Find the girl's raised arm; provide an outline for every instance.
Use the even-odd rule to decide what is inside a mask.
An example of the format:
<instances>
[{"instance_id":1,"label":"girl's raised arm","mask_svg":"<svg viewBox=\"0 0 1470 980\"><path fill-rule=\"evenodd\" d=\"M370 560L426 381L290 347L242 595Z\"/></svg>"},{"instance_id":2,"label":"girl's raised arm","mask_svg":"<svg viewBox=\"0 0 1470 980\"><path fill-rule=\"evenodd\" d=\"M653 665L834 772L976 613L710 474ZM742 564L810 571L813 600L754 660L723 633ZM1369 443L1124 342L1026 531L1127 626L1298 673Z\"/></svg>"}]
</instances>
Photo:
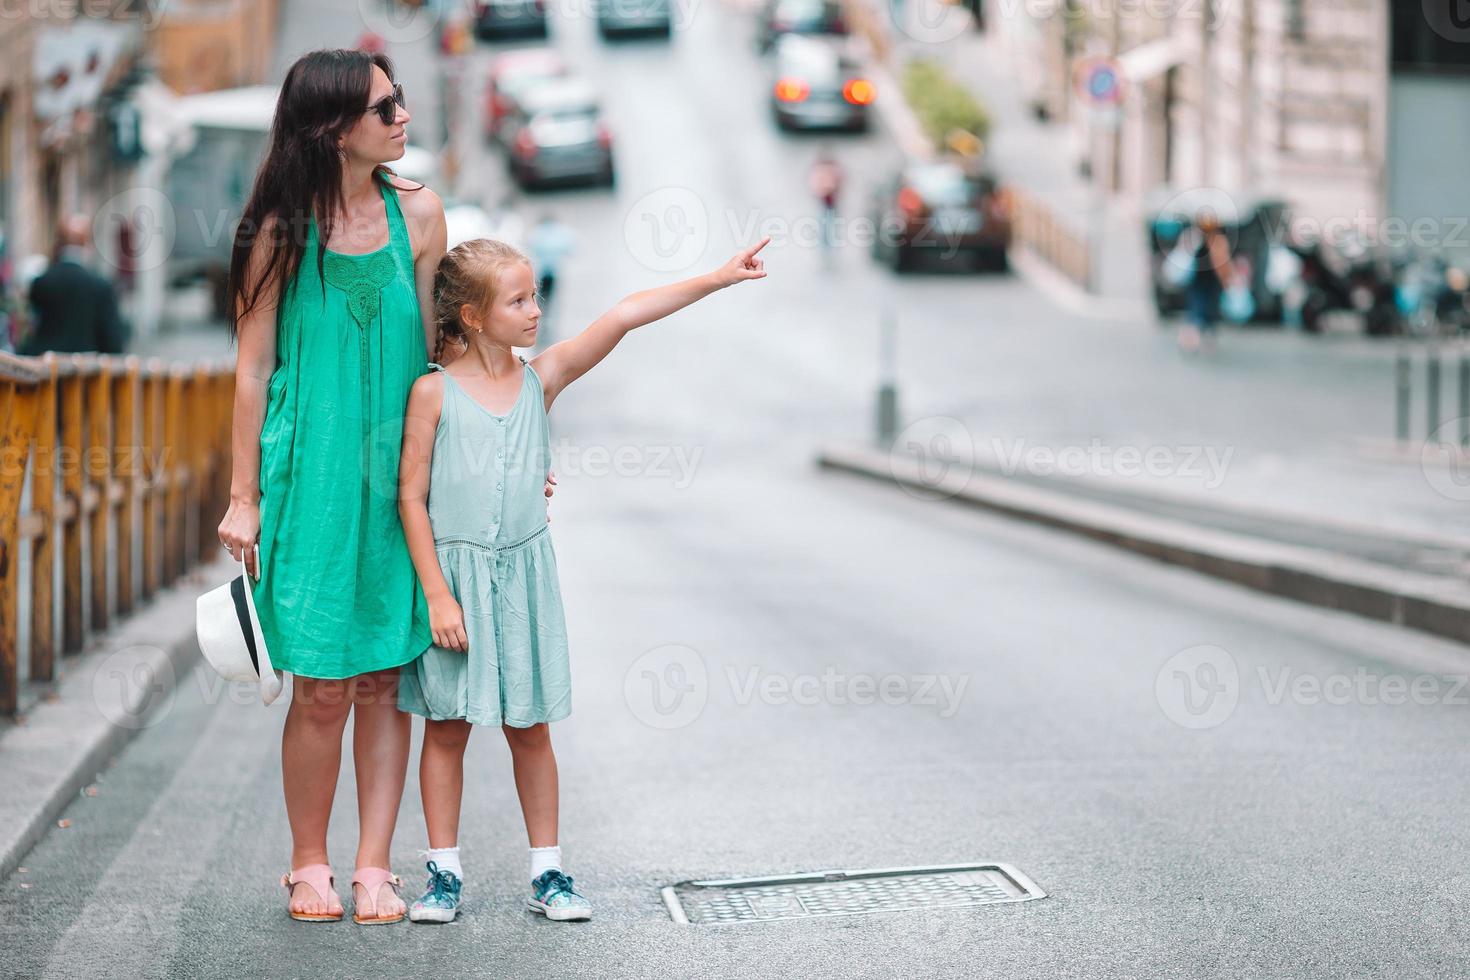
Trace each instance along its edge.
<instances>
[{"instance_id":1,"label":"girl's raised arm","mask_svg":"<svg viewBox=\"0 0 1470 980\"><path fill-rule=\"evenodd\" d=\"M763 261L755 256L771 240L768 236L756 244L739 252L716 271L671 284L628 295L576 336L553 345L532 360L545 392L545 406L548 411L559 393L598 364L631 330L663 318L721 289L737 283L766 277Z\"/></svg>"}]
</instances>

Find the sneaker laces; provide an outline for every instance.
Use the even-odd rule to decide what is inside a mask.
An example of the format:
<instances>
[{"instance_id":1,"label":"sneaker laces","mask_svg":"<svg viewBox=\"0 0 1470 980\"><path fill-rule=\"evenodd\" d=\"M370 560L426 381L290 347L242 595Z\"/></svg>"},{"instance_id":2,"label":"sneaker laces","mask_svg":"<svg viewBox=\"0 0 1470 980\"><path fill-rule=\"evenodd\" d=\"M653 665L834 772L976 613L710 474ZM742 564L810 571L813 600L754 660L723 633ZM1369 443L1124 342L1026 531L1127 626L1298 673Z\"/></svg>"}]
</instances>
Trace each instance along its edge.
<instances>
[{"instance_id":1,"label":"sneaker laces","mask_svg":"<svg viewBox=\"0 0 1470 980\"><path fill-rule=\"evenodd\" d=\"M447 893L453 892L456 880L456 876L450 871L446 869L440 869L434 861L428 861L427 866L430 876L428 885L432 892L432 898L439 899L445 897Z\"/></svg>"},{"instance_id":2,"label":"sneaker laces","mask_svg":"<svg viewBox=\"0 0 1470 980\"><path fill-rule=\"evenodd\" d=\"M565 893L569 895L575 895L573 887L572 877L557 869L551 869L545 875L545 888L548 899L552 898L559 893Z\"/></svg>"}]
</instances>

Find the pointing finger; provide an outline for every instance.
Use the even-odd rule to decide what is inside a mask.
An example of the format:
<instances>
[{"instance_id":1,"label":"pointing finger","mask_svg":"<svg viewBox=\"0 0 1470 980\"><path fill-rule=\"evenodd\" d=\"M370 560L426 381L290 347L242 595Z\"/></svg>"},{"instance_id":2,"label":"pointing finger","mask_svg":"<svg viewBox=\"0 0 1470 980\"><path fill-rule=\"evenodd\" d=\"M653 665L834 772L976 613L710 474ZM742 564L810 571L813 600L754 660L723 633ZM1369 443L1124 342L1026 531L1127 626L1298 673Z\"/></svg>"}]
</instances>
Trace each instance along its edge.
<instances>
[{"instance_id":1,"label":"pointing finger","mask_svg":"<svg viewBox=\"0 0 1470 980\"><path fill-rule=\"evenodd\" d=\"M754 255L762 249L771 241L771 237L767 235L758 243L743 251L741 254L743 258L748 259Z\"/></svg>"}]
</instances>

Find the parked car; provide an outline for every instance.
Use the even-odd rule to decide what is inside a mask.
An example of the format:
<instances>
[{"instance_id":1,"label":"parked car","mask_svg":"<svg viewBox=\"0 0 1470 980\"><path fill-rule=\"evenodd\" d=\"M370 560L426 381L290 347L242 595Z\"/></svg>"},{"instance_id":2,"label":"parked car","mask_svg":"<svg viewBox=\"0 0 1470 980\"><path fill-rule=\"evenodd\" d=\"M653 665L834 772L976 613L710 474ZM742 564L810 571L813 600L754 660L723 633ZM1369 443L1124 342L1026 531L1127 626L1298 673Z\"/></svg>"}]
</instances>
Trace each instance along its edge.
<instances>
[{"instance_id":1,"label":"parked car","mask_svg":"<svg viewBox=\"0 0 1470 980\"><path fill-rule=\"evenodd\" d=\"M877 90L860 69L857 60L846 52L844 43L839 40L786 34L777 42L771 91L771 106L775 120L782 129L838 128L861 132L869 128L868 112Z\"/></svg>"},{"instance_id":2,"label":"parked car","mask_svg":"<svg viewBox=\"0 0 1470 980\"><path fill-rule=\"evenodd\" d=\"M781 35L788 34L845 35L849 32L840 0L767 0L758 20L757 41L761 53L769 51Z\"/></svg>"},{"instance_id":3,"label":"parked car","mask_svg":"<svg viewBox=\"0 0 1470 980\"><path fill-rule=\"evenodd\" d=\"M507 51L496 57L491 66L485 93L484 127L487 140L499 139L505 120L513 113L516 101L521 93L546 80L565 76L568 72L562 57L551 47L533 47Z\"/></svg>"},{"instance_id":4,"label":"parked car","mask_svg":"<svg viewBox=\"0 0 1470 980\"><path fill-rule=\"evenodd\" d=\"M546 38L549 34L545 0L475 0L474 33L479 39L488 41L518 37L533 37Z\"/></svg>"},{"instance_id":5,"label":"parked car","mask_svg":"<svg viewBox=\"0 0 1470 980\"><path fill-rule=\"evenodd\" d=\"M595 0L597 21L600 34L605 38L635 34L652 34L668 38L672 35L671 0Z\"/></svg>"},{"instance_id":6,"label":"parked car","mask_svg":"<svg viewBox=\"0 0 1470 980\"><path fill-rule=\"evenodd\" d=\"M506 126L505 136L510 152L509 166L512 174L523 187L533 187L552 182L591 182L611 186L614 181L612 134L603 116L596 88L580 77L566 77L546 81L524 92Z\"/></svg>"},{"instance_id":7,"label":"parked car","mask_svg":"<svg viewBox=\"0 0 1470 980\"><path fill-rule=\"evenodd\" d=\"M1165 261L1202 206L1213 210L1230 245L1232 258L1250 274L1255 321L1281 322L1284 306L1283 290L1269 278L1273 246L1279 246L1287 228L1287 203L1274 195L1238 193L1207 187L1180 192L1177 188L1163 188L1150 195L1146 205L1146 226L1151 254L1150 269L1155 306L1161 318L1180 313L1185 309L1185 287L1172 282L1165 268Z\"/></svg>"},{"instance_id":8,"label":"parked car","mask_svg":"<svg viewBox=\"0 0 1470 980\"><path fill-rule=\"evenodd\" d=\"M1010 199L993 177L957 160L907 164L878 188L874 206L875 235L873 257L900 272L912 270L921 251L933 253L943 260L976 259L980 267L1004 272L1009 268L1007 250L1011 240Z\"/></svg>"}]
</instances>

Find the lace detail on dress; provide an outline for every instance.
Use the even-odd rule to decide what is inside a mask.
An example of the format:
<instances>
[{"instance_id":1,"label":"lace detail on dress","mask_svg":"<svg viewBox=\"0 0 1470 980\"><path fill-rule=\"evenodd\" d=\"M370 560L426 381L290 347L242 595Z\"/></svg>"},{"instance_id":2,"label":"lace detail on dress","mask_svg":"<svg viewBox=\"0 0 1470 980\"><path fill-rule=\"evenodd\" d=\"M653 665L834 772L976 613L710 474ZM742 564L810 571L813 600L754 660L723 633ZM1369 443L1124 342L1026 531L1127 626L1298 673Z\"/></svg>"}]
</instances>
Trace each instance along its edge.
<instances>
[{"instance_id":1,"label":"lace detail on dress","mask_svg":"<svg viewBox=\"0 0 1470 980\"><path fill-rule=\"evenodd\" d=\"M324 274L327 282L347 294L349 312L360 327L366 327L378 314L381 289L393 280L397 271L390 249L386 247L368 255L359 256L328 252L325 257Z\"/></svg>"}]
</instances>

